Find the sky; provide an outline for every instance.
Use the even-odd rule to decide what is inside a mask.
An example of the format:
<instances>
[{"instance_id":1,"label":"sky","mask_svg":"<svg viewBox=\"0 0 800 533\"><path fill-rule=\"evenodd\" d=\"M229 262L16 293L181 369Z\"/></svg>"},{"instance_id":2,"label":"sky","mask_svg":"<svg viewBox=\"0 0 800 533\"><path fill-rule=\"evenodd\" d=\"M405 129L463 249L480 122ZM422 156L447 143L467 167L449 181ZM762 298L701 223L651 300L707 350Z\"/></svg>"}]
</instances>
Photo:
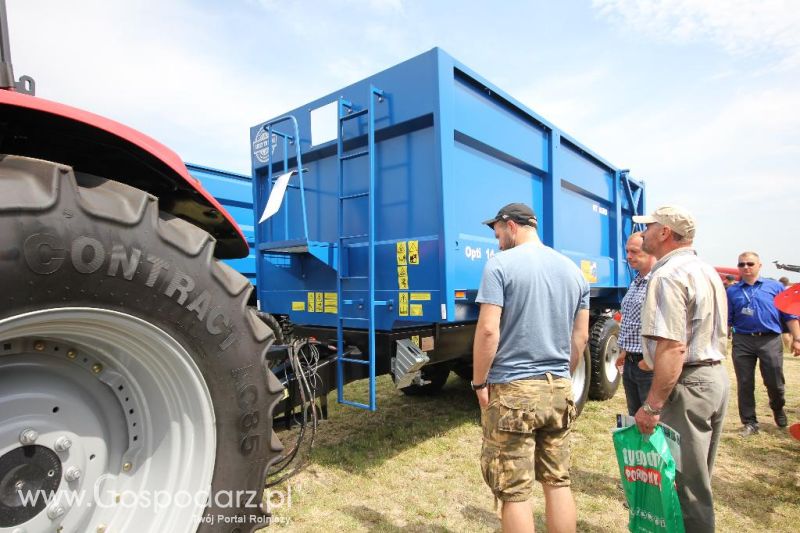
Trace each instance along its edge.
<instances>
[{"instance_id":1,"label":"sky","mask_svg":"<svg viewBox=\"0 0 800 533\"><path fill-rule=\"evenodd\" d=\"M698 229L694 244L702 258L717 266L735 266L739 252L752 249L761 255L765 275L800 281L800 274L774 269L772 260L800 265L800 22L800 2L792 0L505 0L501 2L414 0L137 0L7 0L14 75L28 74L36 80L38 96L96 112L140 130L174 149L187 162L249 174L249 127L438 46L618 167L645 181L648 210L663 204L681 204L696 216Z\"/></svg>"}]
</instances>

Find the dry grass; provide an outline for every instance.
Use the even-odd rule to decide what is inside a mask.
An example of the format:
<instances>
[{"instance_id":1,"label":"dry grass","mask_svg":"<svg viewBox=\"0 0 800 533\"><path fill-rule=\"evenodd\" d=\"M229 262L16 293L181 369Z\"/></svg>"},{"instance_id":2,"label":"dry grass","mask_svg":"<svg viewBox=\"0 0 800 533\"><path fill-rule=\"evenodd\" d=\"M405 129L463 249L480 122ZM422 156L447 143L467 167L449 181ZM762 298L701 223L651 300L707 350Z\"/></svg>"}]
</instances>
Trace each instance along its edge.
<instances>
[{"instance_id":1,"label":"dry grass","mask_svg":"<svg viewBox=\"0 0 800 533\"><path fill-rule=\"evenodd\" d=\"M274 525L268 530L307 531L497 531L500 525L493 512L493 498L483 483L478 465L480 442L479 413L473 394L463 382L453 375L440 395L432 398L409 398L395 390L389 378L379 379L379 411L370 413L337 405L332 395L330 419L321 425L316 446L306 469L281 489L291 488L291 505L275 510L275 516L289 525ZM800 444L774 426L763 386L758 391L757 402L762 431L759 436L743 439L737 435L739 424L734 386L714 479L718 531L796 531L800 520ZM578 509L578 531L598 532L627 530L627 520L609 428L613 425L615 414L625 410L623 389L610 401L589 403L578 420L573 447L573 489ZM787 411L792 422L800 421L800 358L786 357ZM533 503L538 528L544 532L542 495L538 488ZM365 397L366 385L360 383L348 386L348 394L354 398ZM731 383L735 384L732 367L728 361Z\"/></svg>"}]
</instances>

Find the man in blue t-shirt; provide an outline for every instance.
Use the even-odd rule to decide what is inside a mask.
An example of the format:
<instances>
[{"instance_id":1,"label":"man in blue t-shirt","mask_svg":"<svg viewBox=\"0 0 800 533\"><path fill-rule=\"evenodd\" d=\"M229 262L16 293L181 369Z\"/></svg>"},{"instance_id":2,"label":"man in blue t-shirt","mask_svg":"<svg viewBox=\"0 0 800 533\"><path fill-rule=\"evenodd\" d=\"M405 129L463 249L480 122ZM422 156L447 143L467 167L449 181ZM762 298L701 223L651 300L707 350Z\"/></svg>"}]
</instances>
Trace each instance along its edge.
<instances>
[{"instance_id":1,"label":"man in blue t-shirt","mask_svg":"<svg viewBox=\"0 0 800 533\"><path fill-rule=\"evenodd\" d=\"M575 531L576 511L570 488L569 466L570 462L569 435L576 414L570 376L583 353L588 340L589 306L589 287L577 266L568 258L541 243L537 234L537 217L526 204L514 203L502 208L495 217L484 222L493 229L502 251L487 261L476 301L481 304L473 348L473 388L476 392L481 409L484 436L481 457L481 466L485 481L502 504L501 515L503 530L533 531L534 523L530 503L534 478L543 485L548 531Z\"/></svg>"},{"instance_id":2,"label":"man in blue t-shirt","mask_svg":"<svg viewBox=\"0 0 800 533\"><path fill-rule=\"evenodd\" d=\"M788 425L785 410L783 359L783 347L781 337L781 323L785 323L794 338L793 345L800 347L800 327L797 316L784 313L775 308L774 297L785 289L780 282L760 277L761 262L757 253L748 251L739 255L737 266L741 275L742 281L727 288L728 308L729 313L728 324L732 329L733 350L732 355L737 381L738 404L740 419L743 425L739 435L746 437L758 433L758 423L756 415L754 394L756 361L758 361L776 425L782 428Z\"/></svg>"}]
</instances>

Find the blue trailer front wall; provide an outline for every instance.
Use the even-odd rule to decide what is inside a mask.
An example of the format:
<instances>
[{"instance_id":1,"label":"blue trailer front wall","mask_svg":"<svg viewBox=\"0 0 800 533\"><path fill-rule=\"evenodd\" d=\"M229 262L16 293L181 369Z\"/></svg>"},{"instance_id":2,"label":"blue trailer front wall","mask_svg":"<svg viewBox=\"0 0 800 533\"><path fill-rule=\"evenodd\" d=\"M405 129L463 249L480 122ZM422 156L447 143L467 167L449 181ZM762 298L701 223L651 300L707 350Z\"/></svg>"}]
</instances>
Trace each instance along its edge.
<instances>
[{"instance_id":1,"label":"blue trailer front wall","mask_svg":"<svg viewBox=\"0 0 800 533\"><path fill-rule=\"evenodd\" d=\"M533 206L539 217L539 233L544 242L572 258L590 282L598 305L614 307L631 277L624 263L624 239L632 231L631 214L643 210L642 183L628 182L634 194L623 191L623 173L437 48L388 70L289 112L299 123L303 164L308 235L305 241L300 188L289 188L280 212L258 227L262 256L259 262L259 297L263 307L273 313L288 314L295 323L335 327L337 313L365 317L366 310L344 309L335 301L337 254L338 163L334 141L311 146L312 113L342 96L359 109L367 105L370 85L383 89L386 99L375 107L376 147L375 205L376 209L376 299L392 301L392 307L378 309L376 320L379 330L414 324L474 320L478 314L474 299L486 259L499 252L492 230L480 224L508 202L523 201ZM366 157L345 162L345 194L364 191L369 177ZM349 202L343 213L346 235L366 232L367 200ZM256 201L259 214L269 197L268 163L254 156L253 169L257 184ZM367 274L367 245L346 246L347 276ZM368 124L363 117L348 124L343 137L352 141L348 150L362 149ZM293 146L279 140L270 160L277 176L287 164L291 169ZM419 248L419 264L400 264L398 246ZM343 298L366 298L366 283L353 282ZM264 136L262 123L250 131L255 150ZM306 242L307 253L288 252L296 242ZM398 303L406 297L415 310L401 313ZM299 185L298 176L290 184Z\"/></svg>"},{"instance_id":2,"label":"blue trailer front wall","mask_svg":"<svg viewBox=\"0 0 800 533\"><path fill-rule=\"evenodd\" d=\"M218 200L221 205L229 212L242 231L247 241L250 251L246 258L225 260L226 263L245 276L255 285L256 281L254 219L252 181L250 177L192 164L186 162L186 167L192 176L201 182L203 187Z\"/></svg>"}]
</instances>

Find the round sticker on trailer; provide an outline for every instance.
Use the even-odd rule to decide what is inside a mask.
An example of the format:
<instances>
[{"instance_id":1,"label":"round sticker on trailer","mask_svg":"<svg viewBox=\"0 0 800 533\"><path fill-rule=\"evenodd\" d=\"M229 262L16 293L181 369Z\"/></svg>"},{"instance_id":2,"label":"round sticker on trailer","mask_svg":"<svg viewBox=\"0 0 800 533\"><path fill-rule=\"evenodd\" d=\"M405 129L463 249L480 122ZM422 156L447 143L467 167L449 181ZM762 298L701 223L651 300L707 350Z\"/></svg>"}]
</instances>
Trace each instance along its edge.
<instances>
[{"instance_id":1,"label":"round sticker on trailer","mask_svg":"<svg viewBox=\"0 0 800 533\"><path fill-rule=\"evenodd\" d=\"M272 143L268 142L269 137L267 131L260 129L253 142L253 155L260 163L268 163L272 152L273 154L277 146L277 134L273 133L272 136Z\"/></svg>"}]
</instances>

